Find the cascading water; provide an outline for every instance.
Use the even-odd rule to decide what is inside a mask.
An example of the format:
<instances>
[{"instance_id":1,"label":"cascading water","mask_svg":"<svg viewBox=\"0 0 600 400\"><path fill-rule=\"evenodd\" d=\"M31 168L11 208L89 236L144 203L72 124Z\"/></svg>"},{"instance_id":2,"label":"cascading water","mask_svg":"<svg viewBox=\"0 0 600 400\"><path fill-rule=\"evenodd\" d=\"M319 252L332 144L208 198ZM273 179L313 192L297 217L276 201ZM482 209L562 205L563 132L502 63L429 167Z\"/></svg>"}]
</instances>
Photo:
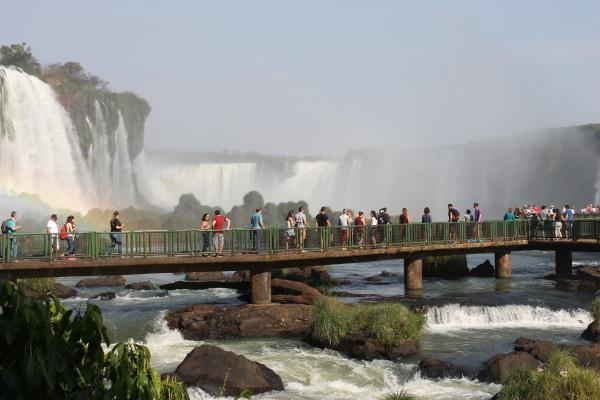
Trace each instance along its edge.
<instances>
[{"instance_id":1,"label":"cascading water","mask_svg":"<svg viewBox=\"0 0 600 400\"><path fill-rule=\"evenodd\" d=\"M0 67L0 163L3 173L0 177L0 193L8 195L27 193L38 195L42 201L54 208L62 207L83 212L93 207L108 207L133 205L136 191L133 180L134 173L128 150L127 132L120 111L117 129L110 133L102 111L102 104L96 102L94 118L86 118L93 135L88 154L81 154L78 134L69 115L59 102L53 89L39 79L14 68Z\"/></svg>"}]
</instances>

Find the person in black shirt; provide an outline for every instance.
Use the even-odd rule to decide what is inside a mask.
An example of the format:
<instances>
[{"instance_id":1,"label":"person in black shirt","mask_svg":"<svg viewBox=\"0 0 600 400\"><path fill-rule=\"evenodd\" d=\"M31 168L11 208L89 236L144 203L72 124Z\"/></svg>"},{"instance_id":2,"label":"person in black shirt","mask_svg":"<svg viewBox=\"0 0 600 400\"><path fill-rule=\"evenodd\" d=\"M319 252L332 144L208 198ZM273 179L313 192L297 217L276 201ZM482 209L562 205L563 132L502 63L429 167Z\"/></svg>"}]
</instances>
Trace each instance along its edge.
<instances>
[{"instance_id":1,"label":"person in black shirt","mask_svg":"<svg viewBox=\"0 0 600 400\"><path fill-rule=\"evenodd\" d=\"M326 232L328 232L326 228L330 227L331 223L328 216L325 212L327 207L321 207L319 214L317 214L316 219L317 229L320 230L320 243L321 251L323 251L325 247L325 241L327 236Z\"/></svg>"},{"instance_id":2,"label":"person in black shirt","mask_svg":"<svg viewBox=\"0 0 600 400\"><path fill-rule=\"evenodd\" d=\"M113 213L113 217L110 222L110 226L111 232L110 236L111 240L111 244L107 250L107 255L111 255L116 245L118 248L119 257L124 258L122 254L122 241L121 232L124 225L121 222L118 218L120 214L117 210Z\"/></svg>"}]
</instances>

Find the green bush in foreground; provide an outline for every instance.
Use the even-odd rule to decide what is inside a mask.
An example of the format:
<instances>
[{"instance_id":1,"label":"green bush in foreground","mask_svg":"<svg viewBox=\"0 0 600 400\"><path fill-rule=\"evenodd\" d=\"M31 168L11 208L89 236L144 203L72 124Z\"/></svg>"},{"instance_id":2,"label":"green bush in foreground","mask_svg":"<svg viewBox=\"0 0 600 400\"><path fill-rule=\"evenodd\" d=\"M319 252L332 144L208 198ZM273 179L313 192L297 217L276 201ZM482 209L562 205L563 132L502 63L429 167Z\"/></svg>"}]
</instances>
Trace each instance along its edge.
<instances>
[{"instance_id":1,"label":"green bush in foreground","mask_svg":"<svg viewBox=\"0 0 600 400\"><path fill-rule=\"evenodd\" d=\"M354 306L342 303L332 298L327 297L316 301L312 319L312 334L314 338L327 345L336 346L346 335L363 331L368 335L376 339L385 347L391 347L399 345L408 341L418 339L422 333L425 323L425 317L410 310L405 306L397 303L363 304Z\"/></svg>"},{"instance_id":2,"label":"green bush in foreground","mask_svg":"<svg viewBox=\"0 0 600 400\"><path fill-rule=\"evenodd\" d=\"M84 313L65 308L53 295L44 295L36 299L27 299L20 288L7 281L0 281L0 373L0 399L72 399L115 400L119 399L170 400L185 400L189 398L183 384L172 380L162 381L156 371L149 366L150 354L146 347L133 343L117 344L108 353L104 353L103 344L110 345L99 307L89 303Z\"/></svg>"},{"instance_id":3,"label":"green bush in foreground","mask_svg":"<svg viewBox=\"0 0 600 400\"><path fill-rule=\"evenodd\" d=\"M536 370L526 369L516 369L512 371L506 383L498 395L499 399L504 400L559 400L568 399L587 400L600 399L600 373L592 369L577 366L574 355L566 351L555 352L543 369Z\"/></svg>"},{"instance_id":4,"label":"green bush in foreground","mask_svg":"<svg viewBox=\"0 0 600 400\"><path fill-rule=\"evenodd\" d=\"M55 286L55 278L27 278L25 279L20 279L18 282L18 286L24 290L29 290L34 292L40 295L45 295L54 292Z\"/></svg>"},{"instance_id":5,"label":"green bush in foreground","mask_svg":"<svg viewBox=\"0 0 600 400\"><path fill-rule=\"evenodd\" d=\"M596 328L600 328L600 297L595 297L591 304L590 309L590 311L594 320L595 326Z\"/></svg>"},{"instance_id":6,"label":"green bush in foreground","mask_svg":"<svg viewBox=\"0 0 600 400\"><path fill-rule=\"evenodd\" d=\"M391 393L381 398L381 400L413 400L416 398L405 391L403 389L402 391Z\"/></svg>"}]
</instances>

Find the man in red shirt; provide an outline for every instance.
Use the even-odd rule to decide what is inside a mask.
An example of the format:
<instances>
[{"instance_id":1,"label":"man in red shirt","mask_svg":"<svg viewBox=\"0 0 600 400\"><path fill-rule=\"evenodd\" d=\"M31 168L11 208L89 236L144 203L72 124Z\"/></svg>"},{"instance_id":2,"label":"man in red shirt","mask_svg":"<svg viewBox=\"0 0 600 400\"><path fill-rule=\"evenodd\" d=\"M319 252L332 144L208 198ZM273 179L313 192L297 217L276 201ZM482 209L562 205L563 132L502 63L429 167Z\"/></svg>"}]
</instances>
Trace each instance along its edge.
<instances>
[{"instance_id":1,"label":"man in red shirt","mask_svg":"<svg viewBox=\"0 0 600 400\"><path fill-rule=\"evenodd\" d=\"M214 213L212 224L213 234L213 244L216 252L216 256L223 256L224 244L224 236L223 229L230 229L230 219L225 216L221 215L221 212L218 208ZM228 224L225 228L225 221Z\"/></svg>"}]
</instances>

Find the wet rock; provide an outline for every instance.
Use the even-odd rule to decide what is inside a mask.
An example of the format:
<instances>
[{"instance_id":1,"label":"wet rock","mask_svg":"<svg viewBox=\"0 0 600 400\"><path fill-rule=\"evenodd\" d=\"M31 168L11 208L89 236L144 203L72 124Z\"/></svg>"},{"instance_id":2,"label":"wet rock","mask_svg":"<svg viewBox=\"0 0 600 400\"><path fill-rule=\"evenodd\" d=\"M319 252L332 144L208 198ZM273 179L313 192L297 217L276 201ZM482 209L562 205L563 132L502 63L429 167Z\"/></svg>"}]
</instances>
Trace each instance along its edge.
<instances>
[{"instance_id":1,"label":"wet rock","mask_svg":"<svg viewBox=\"0 0 600 400\"><path fill-rule=\"evenodd\" d=\"M272 291L272 301L278 303L305 304L311 305L318 299L325 297L319 291L303 283L294 281L279 279L272 279L271 283Z\"/></svg>"},{"instance_id":2,"label":"wet rock","mask_svg":"<svg viewBox=\"0 0 600 400\"><path fill-rule=\"evenodd\" d=\"M383 270L380 275L383 277L393 277L398 276L398 273L395 273L387 271Z\"/></svg>"},{"instance_id":3,"label":"wet rock","mask_svg":"<svg viewBox=\"0 0 600 400\"><path fill-rule=\"evenodd\" d=\"M469 376L469 373L463 368L439 359L431 357L425 357L419 364L419 368L421 372L422 376L432 379L455 378L460 378L464 376Z\"/></svg>"},{"instance_id":4,"label":"wet rock","mask_svg":"<svg viewBox=\"0 0 600 400\"><path fill-rule=\"evenodd\" d=\"M192 350L175 370L174 375L188 386L196 386L214 396L225 396L238 397L243 390L249 390L253 395L274 390L280 391L284 389L282 380L276 373L261 363L250 361L246 357L209 345L203 345Z\"/></svg>"},{"instance_id":5,"label":"wet rock","mask_svg":"<svg viewBox=\"0 0 600 400\"><path fill-rule=\"evenodd\" d=\"M470 275L469 274L469 270L467 264L466 255L458 255L454 256L429 256L423 258L423 277L439 277L447 279L454 279Z\"/></svg>"},{"instance_id":6,"label":"wet rock","mask_svg":"<svg viewBox=\"0 0 600 400\"><path fill-rule=\"evenodd\" d=\"M494 267L489 260L485 260L484 262L475 267L469 271L469 275L471 276L480 277L494 277L495 275L495 271Z\"/></svg>"},{"instance_id":7,"label":"wet rock","mask_svg":"<svg viewBox=\"0 0 600 400\"><path fill-rule=\"evenodd\" d=\"M382 281L382 279L381 275L373 275L375 276L366 277L361 280L372 283L378 283Z\"/></svg>"},{"instance_id":8,"label":"wet rock","mask_svg":"<svg viewBox=\"0 0 600 400\"><path fill-rule=\"evenodd\" d=\"M489 382L498 383L504 383L510 374L511 371L516 368L530 368L534 369L541 365L541 362L530 353L521 351L519 352L512 352L504 354L497 354L485 362L482 369L478 375L478 379Z\"/></svg>"},{"instance_id":9,"label":"wet rock","mask_svg":"<svg viewBox=\"0 0 600 400\"><path fill-rule=\"evenodd\" d=\"M540 340L533 340L521 337L515 341L515 345L514 347L515 351L525 352L529 353L537 359L544 363L548 362L548 361L553 353L559 350L559 346L554 343L555 342Z\"/></svg>"},{"instance_id":10,"label":"wet rock","mask_svg":"<svg viewBox=\"0 0 600 400\"><path fill-rule=\"evenodd\" d=\"M593 322L589 324L587 328L585 329L581 335L581 338L587 340L594 342L600 342L600 327L598 322L597 321L593 321Z\"/></svg>"},{"instance_id":11,"label":"wet rock","mask_svg":"<svg viewBox=\"0 0 600 400\"><path fill-rule=\"evenodd\" d=\"M348 335L341 340L339 344L335 345L331 345L321 342L308 333L304 340L315 347L326 348L338 351L350 357L363 360L386 359L393 360L403 358L417 353L418 349L418 341L408 341L398 346L388 347L381 345L376 339L369 336L362 331L355 334Z\"/></svg>"},{"instance_id":12,"label":"wet rock","mask_svg":"<svg viewBox=\"0 0 600 400\"><path fill-rule=\"evenodd\" d=\"M224 306L200 304L170 313L165 317L170 328L179 330L185 339L194 340L207 340L252 337L299 336L310 330L310 315L312 306L301 304L283 304Z\"/></svg>"},{"instance_id":13,"label":"wet rock","mask_svg":"<svg viewBox=\"0 0 600 400\"><path fill-rule=\"evenodd\" d=\"M223 281L227 279L224 273L220 271L216 271L214 272L190 272L186 273L185 278L186 281L197 281L201 282L214 281Z\"/></svg>"},{"instance_id":14,"label":"wet rock","mask_svg":"<svg viewBox=\"0 0 600 400\"><path fill-rule=\"evenodd\" d=\"M574 346L570 349L575 355L579 364L586 367L593 368L600 371L600 345L596 344L586 345Z\"/></svg>"},{"instance_id":15,"label":"wet rock","mask_svg":"<svg viewBox=\"0 0 600 400\"><path fill-rule=\"evenodd\" d=\"M74 289L65 285L59 283L55 283L54 292L57 297L61 299L63 299L77 296L78 292Z\"/></svg>"},{"instance_id":16,"label":"wet rock","mask_svg":"<svg viewBox=\"0 0 600 400\"><path fill-rule=\"evenodd\" d=\"M156 290L157 288L154 284L149 281L144 281L146 282L137 282L125 285L125 289L138 290Z\"/></svg>"},{"instance_id":17,"label":"wet rock","mask_svg":"<svg viewBox=\"0 0 600 400\"><path fill-rule=\"evenodd\" d=\"M103 292L92 297L89 299L96 300L100 300L104 301L108 300L112 300L116 298L116 293L114 292Z\"/></svg>"},{"instance_id":18,"label":"wet rock","mask_svg":"<svg viewBox=\"0 0 600 400\"><path fill-rule=\"evenodd\" d=\"M573 291L592 292L596 292L596 284L593 282L577 279L573 279L555 278L556 287L561 289Z\"/></svg>"},{"instance_id":19,"label":"wet rock","mask_svg":"<svg viewBox=\"0 0 600 400\"><path fill-rule=\"evenodd\" d=\"M282 279L302 282L313 287L346 285L351 283L350 281L343 279L332 277L324 267L309 267L305 268L290 268L275 270L272 273L272 277Z\"/></svg>"},{"instance_id":20,"label":"wet rock","mask_svg":"<svg viewBox=\"0 0 600 400\"><path fill-rule=\"evenodd\" d=\"M88 287L111 286L121 286L125 285L126 281L124 277L119 275L114 276L106 276L94 278L87 278L79 281L76 285L76 287Z\"/></svg>"}]
</instances>

